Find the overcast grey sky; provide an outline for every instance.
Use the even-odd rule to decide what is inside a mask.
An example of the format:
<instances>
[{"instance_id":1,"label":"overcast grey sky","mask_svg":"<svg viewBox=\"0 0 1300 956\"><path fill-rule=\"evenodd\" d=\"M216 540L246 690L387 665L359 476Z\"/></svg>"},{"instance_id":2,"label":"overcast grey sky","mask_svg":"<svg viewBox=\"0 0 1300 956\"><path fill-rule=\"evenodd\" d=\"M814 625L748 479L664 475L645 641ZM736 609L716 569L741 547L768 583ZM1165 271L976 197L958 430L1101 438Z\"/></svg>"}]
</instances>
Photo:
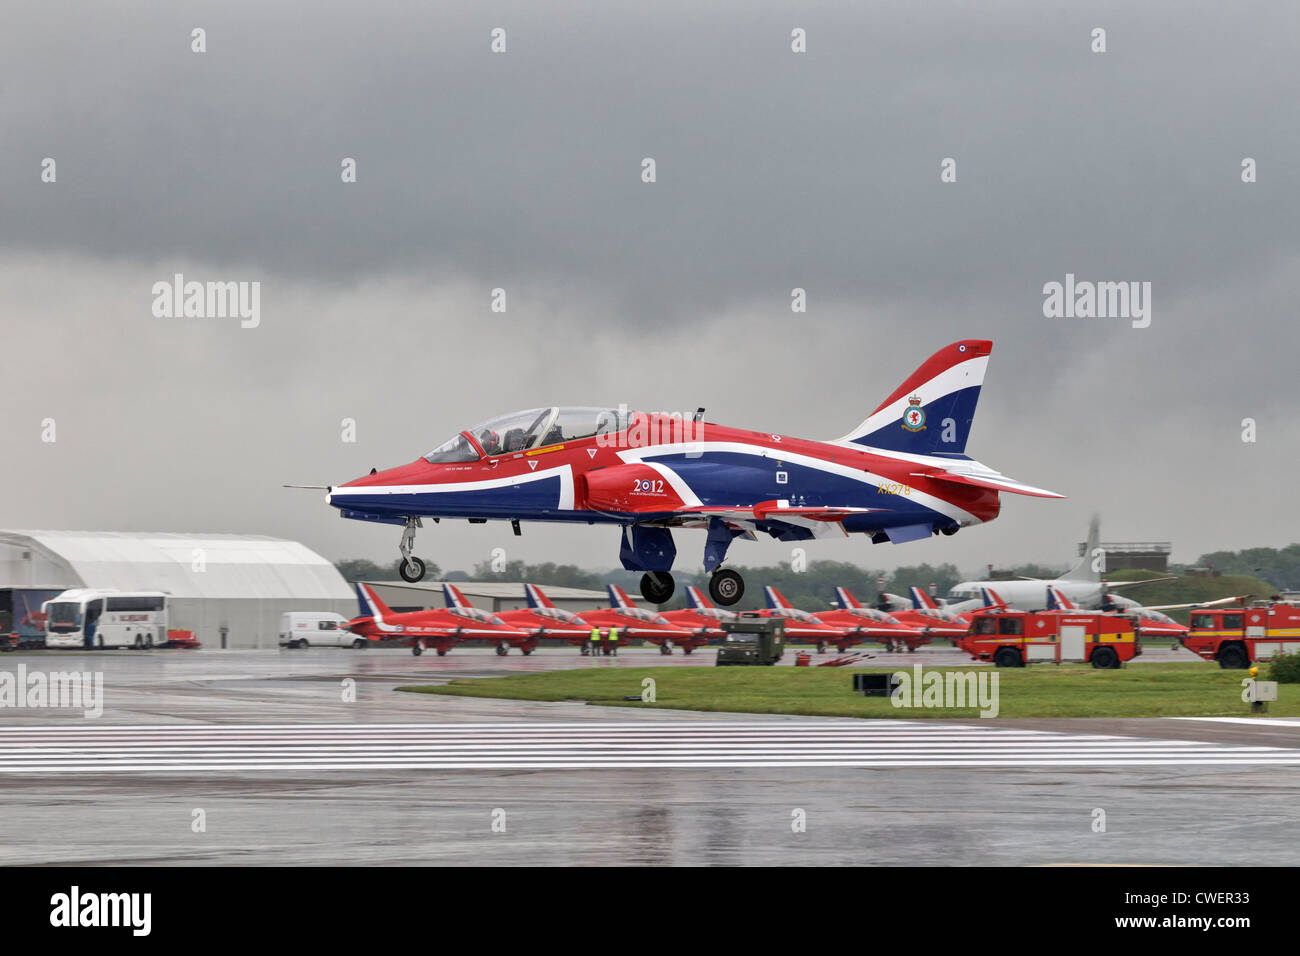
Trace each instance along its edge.
<instances>
[{"instance_id":1,"label":"overcast grey sky","mask_svg":"<svg viewBox=\"0 0 1300 956\"><path fill-rule=\"evenodd\" d=\"M924 543L873 546L863 537L808 546L809 555L866 564L1066 562L1095 510L1108 540L1169 539L1184 562L1210 550L1297 541L1294 475L1300 445L1295 289L1300 285L1300 130L1295 121L1300 8L1290 3L750 3L611 5L564 3L221 3L175 5L74 3L6 10L0 35L0 308L4 346L2 527L250 532L294 537L330 557L395 558L399 529L341 521L316 492L281 490L281 482L335 483L410 460L472 422L517 408L556 403L709 410L709 420L819 439L844 434L936 348L963 336L996 342L968 453L1016 478L1070 495L1065 502L1006 496L997 522ZM445 567L468 567L502 545L515 557L607 568L618 561L614 529L443 525L422 532L417 552ZM179 271L192 280L261 281L261 326L242 330L237 320L154 318L151 286ZM1152 283L1152 321L1044 318L1042 285L1065 278ZM789 544L737 543L731 558L748 565L789 559ZM680 568L698 564L704 536L679 533ZM492 288L507 289L508 312L488 311ZM507 53L490 53L491 28L506 28ZM794 286L808 290L808 313L790 312ZM642 157L657 160L657 183L640 182ZM790 52L792 28L806 29L808 53ZM358 182L340 182L342 158L356 158ZM1241 182L1242 158L1257 160L1258 182ZM943 158L956 159L957 182L939 182ZM206 29L207 53L190 52L193 28ZM357 442L341 442L341 419L356 419ZM1091 52L1093 27L1106 29L1106 53ZM43 158L56 159L57 182L41 182ZM1240 441L1245 417L1257 420L1258 441ZM43 419L55 419L58 441L42 442Z\"/></svg>"}]
</instances>

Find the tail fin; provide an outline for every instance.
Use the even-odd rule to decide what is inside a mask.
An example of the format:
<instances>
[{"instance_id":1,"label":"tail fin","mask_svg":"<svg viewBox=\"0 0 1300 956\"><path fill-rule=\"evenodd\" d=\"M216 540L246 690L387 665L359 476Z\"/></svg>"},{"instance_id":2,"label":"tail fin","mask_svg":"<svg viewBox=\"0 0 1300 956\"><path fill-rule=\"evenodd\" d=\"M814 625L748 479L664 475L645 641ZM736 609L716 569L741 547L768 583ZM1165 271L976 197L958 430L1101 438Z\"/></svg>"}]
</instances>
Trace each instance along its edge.
<instances>
[{"instance_id":1,"label":"tail fin","mask_svg":"<svg viewBox=\"0 0 1300 956\"><path fill-rule=\"evenodd\" d=\"M635 606L626 593L621 587L613 584L608 584L607 589L611 605L611 607L622 608L629 608Z\"/></svg>"},{"instance_id":2,"label":"tail fin","mask_svg":"<svg viewBox=\"0 0 1300 956\"><path fill-rule=\"evenodd\" d=\"M792 606L786 598L774 586L765 586L764 590L767 606L772 609L785 608L792 608Z\"/></svg>"},{"instance_id":3,"label":"tail fin","mask_svg":"<svg viewBox=\"0 0 1300 956\"><path fill-rule=\"evenodd\" d=\"M1078 609L1076 604L1068 598L1064 592L1057 588L1050 585L1046 588L1047 596L1047 605L1049 610L1074 610Z\"/></svg>"},{"instance_id":4,"label":"tail fin","mask_svg":"<svg viewBox=\"0 0 1300 956\"><path fill-rule=\"evenodd\" d=\"M524 585L527 602L529 607L534 609L543 607L551 608L556 607L544 593L539 586L528 584Z\"/></svg>"},{"instance_id":5,"label":"tail fin","mask_svg":"<svg viewBox=\"0 0 1300 956\"><path fill-rule=\"evenodd\" d=\"M993 588L983 587L980 590L984 608L998 608L1007 606L1006 602Z\"/></svg>"},{"instance_id":6,"label":"tail fin","mask_svg":"<svg viewBox=\"0 0 1300 956\"><path fill-rule=\"evenodd\" d=\"M1093 568L1095 557L1099 544L1099 517L1095 514L1090 521L1088 537L1081 560L1069 571L1056 580L1063 581L1083 581L1091 583L1099 583L1101 579L1101 573ZM1102 554L1103 561L1102 565L1104 569L1104 554Z\"/></svg>"},{"instance_id":7,"label":"tail fin","mask_svg":"<svg viewBox=\"0 0 1300 956\"><path fill-rule=\"evenodd\" d=\"M687 586L686 593L687 606L692 609L711 608L714 606L708 598L695 586Z\"/></svg>"},{"instance_id":8,"label":"tail fin","mask_svg":"<svg viewBox=\"0 0 1300 956\"><path fill-rule=\"evenodd\" d=\"M445 604L449 608L470 608L474 606L465 598L463 594L455 585L448 583L444 583L443 587Z\"/></svg>"},{"instance_id":9,"label":"tail fin","mask_svg":"<svg viewBox=\"0 0 1300 956\"><path fill-rule=\"evenodd\" d=\"M910 589L914 609L938 609L937 603L923 589L913 586Z\"/></svg>"},{"instance_id":10,"label":"tail fin","mask_svg":"<svg viewBox=\"0 0 1300 956\"><path fill-rule=\"evenodd\" d=\"M863 606L847 588L843 587L836 587L836 596L841 607L846 609L853 608L862 608Z\"/></svg>"},{"instance_id":11,"label":"tail fin","mask_svg":"<svg viewBox=\"0 0 1300 956\"><path fill-rule=\"evenodd\" d=\"M393 613L375 593L369 585L358 583L355 586L359 604L359 616L372 618L377 622L382 623L384 615Z\"/></svg>"},{"instance_id":12,"label":"tail fin","mask_svg":"<svg viewBox=\"0 0 1300 956\"><path fill-rule=\"evenodd\" d=\"M880 449L918 454L964 454L992 345L990 340L963 340L944 347L931 356L860 424L840 440Z\"/></svg>"}]
</instances>

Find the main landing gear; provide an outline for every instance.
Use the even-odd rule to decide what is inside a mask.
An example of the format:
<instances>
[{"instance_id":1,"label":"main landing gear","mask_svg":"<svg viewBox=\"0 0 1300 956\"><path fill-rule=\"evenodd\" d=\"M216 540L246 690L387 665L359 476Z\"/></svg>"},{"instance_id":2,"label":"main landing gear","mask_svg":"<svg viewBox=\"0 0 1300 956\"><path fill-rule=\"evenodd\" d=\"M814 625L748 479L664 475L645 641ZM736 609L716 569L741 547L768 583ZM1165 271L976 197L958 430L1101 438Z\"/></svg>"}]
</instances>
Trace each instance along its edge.
<instances>
[{"instance_id":1,"label":"main landing gear","mask_svg":"<svg viewBox=\"0 0 1300 956\"><path fill-rule=\"evenodd\" d=\"M406 523L399 546L402 557L399 567L399 573L402 579L409 583L416 583L424 577L426 568L424 562L418 557L412 555L415 539L416 529L422 527L420 519L415 517L409 517Z\"/></svg>"},{"instance_id":2,"label":"main landing gear","mask_svg":"<svg viewBox=\"0 0 1300 956\"><path fill-rule=\"evenodd\" d=\"M744 582L742 576L736 571L729 569L719 569L714 571L709 582L709 589L710 595L714 602L720 606L726 607L736 604L744 594Z\"/></svg>"}]
</instances>

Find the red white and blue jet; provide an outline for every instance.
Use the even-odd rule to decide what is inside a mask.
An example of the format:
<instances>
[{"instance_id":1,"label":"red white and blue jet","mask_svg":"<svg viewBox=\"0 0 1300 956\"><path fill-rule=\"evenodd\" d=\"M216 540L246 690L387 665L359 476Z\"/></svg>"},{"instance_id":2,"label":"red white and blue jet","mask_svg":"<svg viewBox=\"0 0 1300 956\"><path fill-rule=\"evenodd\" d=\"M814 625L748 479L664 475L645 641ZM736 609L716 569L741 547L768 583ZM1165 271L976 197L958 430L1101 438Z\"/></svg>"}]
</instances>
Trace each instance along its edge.
<instances>
[{"instance_id":1,"label":"red white and blue jet","mask_svg":"<svg viewBox=\"0 0 1300 956\"><path fill-rule=\"evenodd\" d=\"M875 542L905 543L992 520L999 514L1001 493L1057 498L1064 496L1012 480L964 454L992 345L991 341L966 339L942 348L928 359L856 427L840 438L824 442L728 427L677 414L629 412L624 408L548 407L510 414L467 428L412 463L377 472L328 489L327 502L348 518L403 526L401 576L409 582L422 579L425 564L412 553L416 532L425 519L509 520L518 535L521 520L617 525L623 568L643 572L640 589L647 602L664 604L674 592L675 529L704 530L704 569L711 574L709 593L720 606L733 606L744 593L742 575L723 565L732 540L767 535L786 542L862 533Z\"/></svg>"}]
</instances>

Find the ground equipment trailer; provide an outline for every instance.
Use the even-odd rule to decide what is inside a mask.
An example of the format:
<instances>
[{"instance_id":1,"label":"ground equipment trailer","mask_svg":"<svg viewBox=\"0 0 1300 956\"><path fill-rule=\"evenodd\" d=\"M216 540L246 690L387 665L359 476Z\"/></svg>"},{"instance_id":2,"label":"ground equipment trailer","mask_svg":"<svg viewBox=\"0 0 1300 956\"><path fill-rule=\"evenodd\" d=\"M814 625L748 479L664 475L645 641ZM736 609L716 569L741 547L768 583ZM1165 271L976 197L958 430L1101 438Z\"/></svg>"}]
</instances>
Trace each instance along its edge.
<instances>
[{"instance_id":1,"label":"ground equipment trailer","mask_svg":"<svg viewBox=\"0 0 1300 956\"><path fill-rule=\"evenodd\" d=\"M1141 654L1140 639L1132 621L1120 615L1097 611L1033 611L989 609L973 613L969 633L954 642L977 660L991 661L999 667L1017 667L1039 662L1087 662L1100 669L1113 669Z\"/></svg>"},{"instance_id":2,"label":"ground equipment trailer","mask_svg":"<svg viewBox=\"0 0 1300 956\"><path fill-rule=\"evenodd\" d=\"M784 619L779 617L763 617L754 612L742 612L735 619L722 621L722 628L725 634L724 641L718 650L716 666L743 665L774 665L783 655Z\"/></svg>"},{"instance_id":3,"label":"ground equipment trailer","mask_svg":"<svg viewBox=\"0 0 1300 956\"><path fill-rule=\"evenodd\" d=\"M1282 654L1300 652L1300 606L1283 601L1257 601L1248 606L1193 610L1190 615L1190 630L1182 641L1182 645L1207 660L1216 660L1224 669L1242 669L1257 661L1269 661Z\"/></svg>"}]
</instances>

